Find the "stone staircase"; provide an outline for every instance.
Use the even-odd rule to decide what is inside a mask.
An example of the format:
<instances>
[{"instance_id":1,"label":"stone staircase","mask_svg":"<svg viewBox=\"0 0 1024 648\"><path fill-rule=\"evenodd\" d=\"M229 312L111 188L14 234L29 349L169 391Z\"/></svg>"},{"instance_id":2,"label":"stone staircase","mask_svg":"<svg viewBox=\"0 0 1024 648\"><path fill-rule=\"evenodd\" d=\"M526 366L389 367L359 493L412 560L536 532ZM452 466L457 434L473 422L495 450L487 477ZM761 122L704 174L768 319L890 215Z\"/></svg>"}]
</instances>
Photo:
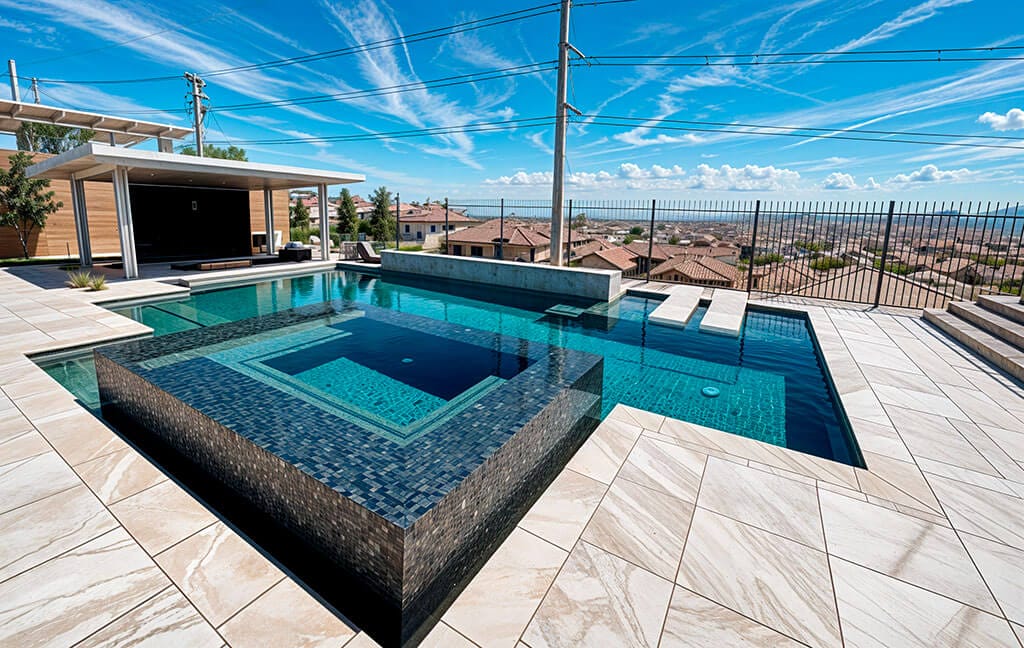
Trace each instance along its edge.
<instances>
[{"instance_id":1,"label":"stone staircase","mask_svg":"<svg viewBox=\"0 0 1024 648\"><path fill-rule=\"evenodd\" d=\"M924 319L954 338L991 363L1017 379L1024 382L1024 307L1017 296L983 295L975 302L950 302L947 310L929 309L924 310Z\"/></svg>"}]
</instances>

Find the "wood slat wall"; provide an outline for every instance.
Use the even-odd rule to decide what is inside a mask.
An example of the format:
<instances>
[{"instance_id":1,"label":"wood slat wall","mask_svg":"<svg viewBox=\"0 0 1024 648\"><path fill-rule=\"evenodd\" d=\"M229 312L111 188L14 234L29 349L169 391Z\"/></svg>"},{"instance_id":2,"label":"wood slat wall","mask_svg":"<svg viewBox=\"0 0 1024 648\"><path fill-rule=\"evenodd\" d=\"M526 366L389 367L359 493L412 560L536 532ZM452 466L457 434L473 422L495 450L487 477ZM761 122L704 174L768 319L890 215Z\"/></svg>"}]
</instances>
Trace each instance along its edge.
<instances>
[{"instance_id":1,"label":"wood slat wall","mask_svg":"<svg viewBox=\"0 0 1024 648\"><path fill-rule=\"evenodd\" d=\"M55 193L54 200L64 203L62 208L48 218L46 226L33 234L29 246L30 256L68 256L77 257L78 251L69 181L53 180L50 187ZM85 187L90 236L94 255L119 254L120 250L112 182L86 182ZM287 191L275 191L274 196L275 229L282 231L282 243L289 241L288 213L289 199ZM23 253L16 231L9 227L0 227L0 258L21 257ZM250 232L265 230L263 191L251 191L250 196ZM0 164L7 166L9 157L17 151L0 149ZM40 160L53 156L37 153L33 157Z\"/></svg>"}]
</instances>

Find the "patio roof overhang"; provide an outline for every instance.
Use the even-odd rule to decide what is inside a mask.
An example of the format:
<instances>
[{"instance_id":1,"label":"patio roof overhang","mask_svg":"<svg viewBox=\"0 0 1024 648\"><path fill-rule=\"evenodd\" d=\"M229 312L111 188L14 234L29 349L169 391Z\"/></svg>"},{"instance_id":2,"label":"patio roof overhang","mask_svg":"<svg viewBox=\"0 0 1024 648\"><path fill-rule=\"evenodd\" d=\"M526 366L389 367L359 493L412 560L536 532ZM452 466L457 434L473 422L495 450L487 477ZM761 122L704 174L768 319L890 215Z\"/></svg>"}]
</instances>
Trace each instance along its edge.
<instances>
[{"instance_id":1,"label":"patio roof overhang","mask_svg":"<svg viewBox=\"0 0 1024 648\"><path fill-rule=\"evenodd\" d=\"M360 182L366 179L360 174L319 170L132 149L89 142L66 152L36 163L27 169L26 174L31 177L71 181L72 202L81 261L84 267L92 264L85 195L85 181L111 181L113 185L121 249L126 278L132 279L139 276L134 237L129 184L135 184L232 189L263 190L268 253L274 254L273 234L274 226L272 191L314 186L318 188L319 221L322 259L328 260L330 239L327 203L327 186Z\"/></svg>"},{"instance_id":2,"label":"patio roof overhang","mask_svg":"<svg viewBox=\"0 0 1024 648\"><path fill-rule=\"evenodd\" d=\"M278 190L314 186L355 183L365 181L365 176L359 174L212 158L117 147L90 142L64 153L34 164L26 171L29 177L69 180L112 181L112 171L119 166L125 168L129 183L187 186L198 186L256 190Z\"/></svg>"},{"instance_id":3,"label":"patio roof overhang","mask_svg":"<svg viewBox=\"0 0 1024 648\"><path fill-rule=\"evenodd\" d=\"M97 131L93 141L112 143L120 145L130 145L154 138L170 140L182 139L192 133L191 129L177 126L81 111L41 104L29 103L0 99L0 132L15 133L24 122L58 125L73 128L87 129Z\"/></svg>"}]
</instances>

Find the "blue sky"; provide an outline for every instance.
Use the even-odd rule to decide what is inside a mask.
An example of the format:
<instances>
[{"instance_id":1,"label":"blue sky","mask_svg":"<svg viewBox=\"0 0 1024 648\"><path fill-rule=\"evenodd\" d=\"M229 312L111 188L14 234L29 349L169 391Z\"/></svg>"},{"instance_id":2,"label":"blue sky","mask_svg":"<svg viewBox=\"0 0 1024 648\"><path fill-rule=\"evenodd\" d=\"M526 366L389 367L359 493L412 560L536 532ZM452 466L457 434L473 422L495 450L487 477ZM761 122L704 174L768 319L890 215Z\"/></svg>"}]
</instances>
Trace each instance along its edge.
<instances>
[{"instance_id":1,"label":"blue sky","mask_svg":"<svg viewBox=\"0 0 1024 648\"><path fill-rule=\"evenodd\" d=\"M579 118L568 129L568 196L633 199L661 198L806 200L897 199L1018 201L1024 197L1024 151L674 131L601 126ZM0 0L0 55L18 60L19 74L44 79L124 79L201 72L381 40L539 4L448 1L195 2L145 3L105 0ZM1024 60L883 64L816 64L830 57L806 57L806 64L768 67L580 67L572 70L570 101L586 114L828 128L862 128L1024 138ZM242 144L246 140L391 131L552 115L555 75L549 72L443 88L301 106L219 111L207 124L209 140L239 142L252 160L354 171L368 176L355 190L364 194L380 183L402 192L403 199L484 197L549 198L553 127L382 141L281 145ZM574 8L572 42L590 56L688 54L940 48L1024 45L1024 3L1011 0L804 0L790 3L722 2L709 9L701 2L639 1ZM555 13L486 29L298 65L212 77L206 89L214 106L368 89L555 59L559 16ZM42 84L43 102L111 113L156 109L180 110L184 104L185 80L123 85ZM183 112L168 112L139 118L186 124ZM13 145L10 136L0 136L0 148ZM1024 57L1024 50L1001 55Z\"/></svg>"}]
</instances>

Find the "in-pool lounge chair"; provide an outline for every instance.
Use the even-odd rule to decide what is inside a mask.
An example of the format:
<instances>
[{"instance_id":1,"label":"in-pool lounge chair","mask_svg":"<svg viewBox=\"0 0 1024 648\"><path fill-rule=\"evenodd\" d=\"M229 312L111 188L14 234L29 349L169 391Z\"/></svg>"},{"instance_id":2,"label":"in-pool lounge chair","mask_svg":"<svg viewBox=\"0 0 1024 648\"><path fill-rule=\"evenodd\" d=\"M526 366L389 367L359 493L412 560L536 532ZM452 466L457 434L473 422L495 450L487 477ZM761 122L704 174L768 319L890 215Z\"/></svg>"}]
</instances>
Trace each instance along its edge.
<instances>
[{"instance_id":1,"label":"in-pool lounge chair","mask_svg":"<svg viewBox=\"0 0 1024 648\"><path fill-rule=\"evenodd\" d=\"M359 241L357 244L357 250L361 260L365 263L381 263L381 257L375 253L371 245L365 241Z\"/></svg>"}]
</instances>

